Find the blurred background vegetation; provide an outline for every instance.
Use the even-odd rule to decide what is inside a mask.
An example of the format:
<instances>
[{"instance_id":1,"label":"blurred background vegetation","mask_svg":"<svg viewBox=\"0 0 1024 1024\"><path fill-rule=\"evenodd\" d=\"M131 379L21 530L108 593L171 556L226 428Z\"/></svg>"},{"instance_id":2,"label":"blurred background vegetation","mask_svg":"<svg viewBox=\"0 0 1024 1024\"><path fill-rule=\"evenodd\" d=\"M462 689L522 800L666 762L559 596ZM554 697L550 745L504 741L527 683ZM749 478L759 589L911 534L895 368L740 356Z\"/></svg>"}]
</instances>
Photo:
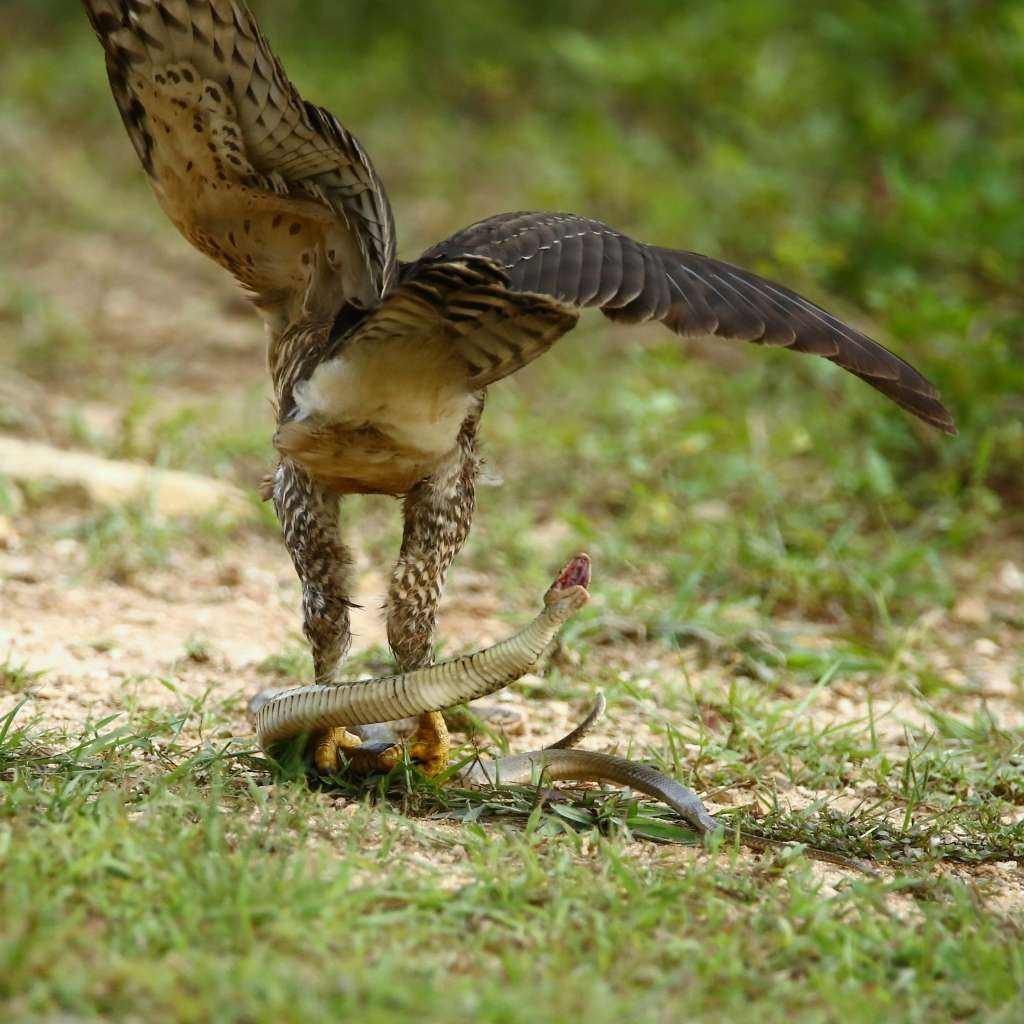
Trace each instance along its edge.
<instances>
[{"instance_id":1,"label":"blurred background vegetation","mask_svg":"<svg viewBox=\"0 0 1024 1024\"><path fill-rule=\"evenodd\" d=\"M494 212L526 208L564 209L596 216L643 239L719 255L795 286L847 316L915 363L939 385L962 429L954 441L931 433L826 363L736 346L679 342L666 334L591 324L511 385L495 389L485 435L505 489L487 493L472 556L486 569L533 572L535 532L553 522L591 546L623 587L616 600L629 609L656 594L672 618L712 618L722 602L833 620L859 634L955 598L956 575L945 555L970 555L979 573L1024 531L1024 203L1024 6L995 0L850 0L807 6L779 0L736 0L730 3L477 0L280 0L254 5L284 63L306 96L330 107L365 143L393 196L405 259L456 228ZM197 329L161 320L168 335L190 332L180 345L116 345L99 311L90 320L63 307L81 272L72 240L109 239L138 267L160 252L183 275L166 285L184 305L196 273L222 291L224 312L241 318L226 282L191 257L152 201L109 99L97 49L77 5L58 0L7 1L0 51L0 357L6 367L67 400L50 432L60 440L254 483L270 456L258 327L251 323L251 374L218 374L204 364ZM74 416L79 402L108 402L119 409L119 430L95 437ZM7 403L6 429L29 433L28 415ZM163 387L177 398L171 409L158 402Z\"/></svg>"}]
</instances>

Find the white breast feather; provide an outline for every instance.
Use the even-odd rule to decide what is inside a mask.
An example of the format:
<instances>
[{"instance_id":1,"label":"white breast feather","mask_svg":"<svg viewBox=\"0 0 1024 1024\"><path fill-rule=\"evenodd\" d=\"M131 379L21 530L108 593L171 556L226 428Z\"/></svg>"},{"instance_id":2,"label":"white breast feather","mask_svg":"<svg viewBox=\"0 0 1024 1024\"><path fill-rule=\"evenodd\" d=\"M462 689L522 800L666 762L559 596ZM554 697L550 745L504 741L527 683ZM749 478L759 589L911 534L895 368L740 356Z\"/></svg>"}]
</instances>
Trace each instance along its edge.
<instances>
[{"instance_id":1,"label":"white breast feather","mask_svg":"<svg viewBox=\"0 0 1024 1024\"><path fill-rule=\"evenodd\" d=\"M465 371L442 344L416 337L405 340L391 340L381 345L355 345L341 356L318 367L312 377L295 389L295 400L301 416L356 429L367 426L375 427L393 438L398 446L441 455L451 449L474 400L467 390Z\"/></svg>"}]
</instances>

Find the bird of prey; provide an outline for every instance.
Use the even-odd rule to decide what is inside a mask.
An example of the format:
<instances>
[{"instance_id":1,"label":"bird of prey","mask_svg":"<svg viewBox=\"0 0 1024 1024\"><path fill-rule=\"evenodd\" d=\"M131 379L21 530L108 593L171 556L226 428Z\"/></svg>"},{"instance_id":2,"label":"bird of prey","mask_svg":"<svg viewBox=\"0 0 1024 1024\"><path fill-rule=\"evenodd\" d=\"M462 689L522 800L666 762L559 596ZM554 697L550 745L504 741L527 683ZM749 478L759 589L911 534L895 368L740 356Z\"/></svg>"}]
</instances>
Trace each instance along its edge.
<instances>
[{"instance_id":1,"label":"bird of prey","mask_svg":"<svg viewBox=\"0 0 1024 1024\"><path fill-rule=\"evenodd\" d=\"M404 498L404 535L387 602L387 636L401 671L429 662L437 609L447 571L467 537L474 511L479 429L486 389L542 355L576 324L582 310L593 307L618 324L660 322L680 336L712 335L823 356L865 381L915 416L951 434L956 428L932 385L909 364L819 306L782 286L715 258L635 241L598 220L567 213L520 212L497 215L461 230L408 264L398 260L392 209L381 180L361 144L330 112L305 100L289 80L248 7L240 0L82 0L105 54L109 81L124 124L162 208L187 240L232 273L253 300L269 327L269 367L275 390L279 463L267 484L302 588L304 626L319 682L334 681L350 643L351 556L339 537L339 501L347 493L380 493ZM449 753L444 720L435 712L421 719L408 750L429 772L443 768ZM316 764L328 770L360 740L342 729L316 737Z\"/></svg>"}]
</instances>

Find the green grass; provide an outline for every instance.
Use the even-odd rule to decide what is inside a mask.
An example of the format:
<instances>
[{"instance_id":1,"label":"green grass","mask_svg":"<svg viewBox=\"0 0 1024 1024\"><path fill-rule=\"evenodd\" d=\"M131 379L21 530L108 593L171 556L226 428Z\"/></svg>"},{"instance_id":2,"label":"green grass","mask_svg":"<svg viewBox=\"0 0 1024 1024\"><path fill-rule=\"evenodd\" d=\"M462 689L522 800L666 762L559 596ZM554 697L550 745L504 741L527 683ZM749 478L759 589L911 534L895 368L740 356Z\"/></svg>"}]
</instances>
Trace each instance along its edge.
<instances>
[{"instance_id":1,"label":"green grass","mask_svg":"<svg viewBox=\"0 0 1024 1024\"><path fill-rule=\"evenodd\" d=\"M12 650L8 650L0 664L0 689L9 693L19 693L29 688L32 684L43 676L43 672L31 669L28 664L15 659Z\"/></svg>"},{"instance_id":2,"label":"green grass","mask_svg":"<svg viewBox=\"0 0 1024 1024\"><path fill-rule=\"evenodd\" d=\"M0 935L0 992L13 1019L40 1019L57 1009L78 1019L116 1019L125 1014L186 1021L300 1020L323 1012L383 1021L405 1013L436 1021L458 1014L503 1021L558 1020L581 1013L596 1020L752 1019L822 1019L1013 1019L1024 977L1019 925L995 912L980 912L983 890L919 871L936 850L874 825L856 852L877 853L885 842L917 871L886 882L851 877L837 887L825 886L800 856L770 855L757 866L736 860L728 840L716 853L671 855L670 847L638 860L628 829L642 836L659 822L622 800L538 806L528 790L471 796L395 775L387 802L349 803L358 790L312 792L283 778L270 788L264 763L230 743L188 748L175 739L183 720L164 716L135 731L103 722L68 748L10 718L1 725L0 765L5 927ZM849 821L828 826L851 846Z\"/></svg>"},{"instance_id":3,"label":"green grass","mask_svg":"<svg viewBox=\"0 0 1024 1024\"><path fill-rule=\"evenodd\" d=\"M844 1L807 10L779 0L708 5L594 0L420 3L284 0L255 5L299 86L356 130L392 191L404 258L460 226L499 210L551 207L595 215L643 238L723 256L801 288L907 356L940 386L961 428L955 440L931 434L834 366L782 352L691 342L589 319L550 355L491 393L484 429L488 470L504 484L481 489L475 532L458 564L495 580L512 623L568 553L585 547L596 559L595 602L571 626L546 672L521 686L533 701L585 701L601 686L616 717L649 725L653 739L631 749L717 801L729 826L798 845L750 859L730 839L707 851L658 807L585 790L551 803L530 787L472 794L409 773L316 791L250 749L235 698L195 697L195 676L216 673L217 643L204 632L166 658L180 709L155 712L128 701L118 718L56 732L31 693L46 681L12 649L0 664L0 691L26 704L0 724L0 1016L14 1020L308 1021L312 1018L648 1021L1018 1021L1024 1011L1020 900L1005 909L1024 856L1024 597L996 585L1005 562L1024 563L1024 309L1021 305L1024 19L1017 3ZM0 427L17 434L231 480L253 491L272 456L260 327L243 325L229 284L188 253L151 198L110 102L99 51L76 4L15 1L0 49L0 391ZM71 585L134 584L184 558L230 550L240 563L253 533L156 518L144 504L102 513L0 478L0 508L30 552L71 536L85 552ZM374 497L346 502L345 527L373 565L384 568L398 546L395 503ZM296 642L258 667L257 686L309 678L309 656ZM871 862L885 877L827 873L800 854L800 844ZM353 660L352 674L380 668L376 647ZM964 597L980 602L983 621L955 612Z\"/></svg>"}]
</instances>

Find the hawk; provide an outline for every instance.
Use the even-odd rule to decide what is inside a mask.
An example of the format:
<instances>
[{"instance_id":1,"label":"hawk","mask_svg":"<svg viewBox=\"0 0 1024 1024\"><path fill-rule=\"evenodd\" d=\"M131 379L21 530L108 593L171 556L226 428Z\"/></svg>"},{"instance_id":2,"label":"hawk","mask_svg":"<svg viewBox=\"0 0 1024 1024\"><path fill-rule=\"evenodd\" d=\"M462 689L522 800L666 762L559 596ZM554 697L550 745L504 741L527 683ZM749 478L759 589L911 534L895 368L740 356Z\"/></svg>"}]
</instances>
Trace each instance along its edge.
<instances>
[{"instance_id":1,"label":"hawk","mask_svg":"<svg viewBox=\"0 0 1024 1024\"><path fill-rule=\"evenodd\" d=\"M594 219L566 213L521 212L496 215L460 231L408 264L398 261L393 213L381 180L361 144L330 112L305 100L288 78L248 7L240 0L82 0L103 49L111 88L125 127L161 206L187 240L230 272L251 297L269 327L269 365L276 398L278 464L268 485L303 592L303 623L319 682L332 682L350 645L351 556L339 536L339 501L349 493L382 493L403 498L404 534L387 601L387 635L401 671L429 662L436 614L447 571L468 535L474 511L478 432L487 388L536 359L574 327L583 309L596 308L617 324L661 323L680 336L710 335L823 356L865 381L916 417L950 434L956 430L934 387L908 363L819 306L785 287L715 258L639 242ZM444 767L449 751L444 721L436 712L422 717L408 750L430 772ZM327 770L358 740L341 729L316 738L316 763Z\"/></svg>"}]
</instances>

